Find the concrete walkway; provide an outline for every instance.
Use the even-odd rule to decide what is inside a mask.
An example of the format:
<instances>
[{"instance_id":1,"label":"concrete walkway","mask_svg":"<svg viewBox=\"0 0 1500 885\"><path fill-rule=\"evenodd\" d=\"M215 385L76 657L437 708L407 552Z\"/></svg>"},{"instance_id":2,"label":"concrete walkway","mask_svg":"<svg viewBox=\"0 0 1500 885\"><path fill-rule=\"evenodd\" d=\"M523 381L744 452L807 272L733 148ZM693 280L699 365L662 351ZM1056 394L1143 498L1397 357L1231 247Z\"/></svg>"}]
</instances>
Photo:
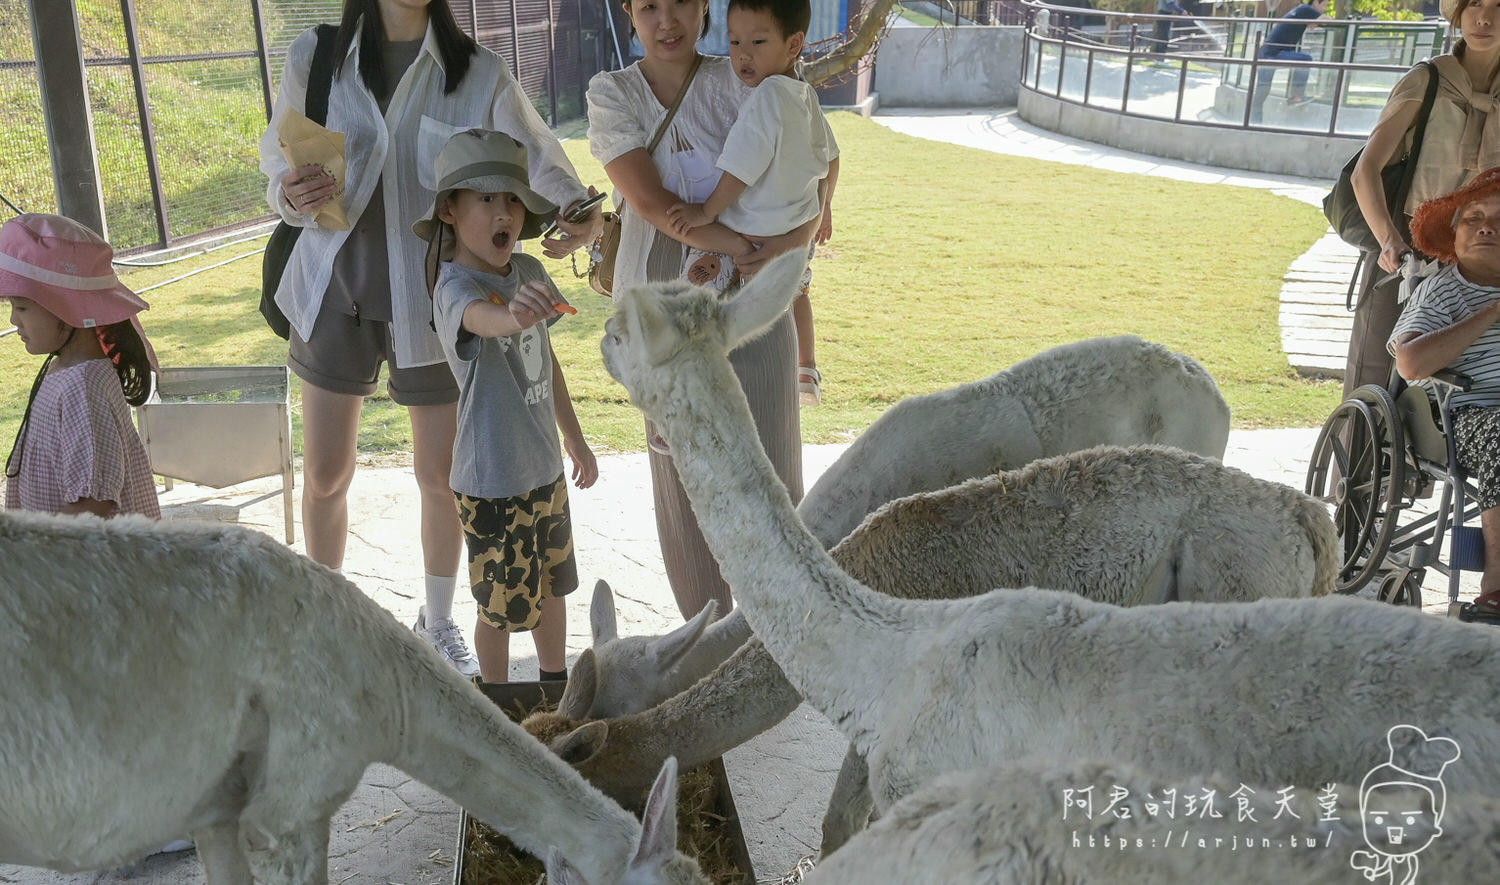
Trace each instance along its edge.
<instances>
[{"instance_id":1,"label":"concrete walkway","mask_svg":"<svg viewBox=\"0 0 1500 885\"><path fill-rule=\"evenodd\" d=\"M1332 182L1328 181L1233 170L1150 156L1063 136L1032 125L1021 119L1014 109L961 112L881 108L874 121L905 134L1011 155L1191 182L1263 189L1319 207ZM1341 378L1353 315L1344 308L1346 288L1354 269L1357 252L1329 232L1292 263L1284 277L1279 310L1282 346L1290 364L1305 375Z\"/></svg>"}]
</instances>

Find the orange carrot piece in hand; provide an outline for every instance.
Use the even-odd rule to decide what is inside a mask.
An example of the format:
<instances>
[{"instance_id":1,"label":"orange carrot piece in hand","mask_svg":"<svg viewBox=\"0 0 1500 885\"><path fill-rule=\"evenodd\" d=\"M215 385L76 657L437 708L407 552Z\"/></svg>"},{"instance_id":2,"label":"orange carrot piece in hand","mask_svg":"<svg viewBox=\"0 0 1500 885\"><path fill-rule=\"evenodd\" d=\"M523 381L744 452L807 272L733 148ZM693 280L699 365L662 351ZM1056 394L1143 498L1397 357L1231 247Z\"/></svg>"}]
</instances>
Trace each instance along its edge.
<instances>
[{"instance_id":1,"label":"orange carrot piece in hand","mask_svg":"<svg viewBox=\"0 0 1500 885\"><path fill-rule=\"evenodd\" d=\"M552 306L560 313L570 315L576 315L578 311L571 305L565 302L557 302Z\"/></svg>"}]
</instances>

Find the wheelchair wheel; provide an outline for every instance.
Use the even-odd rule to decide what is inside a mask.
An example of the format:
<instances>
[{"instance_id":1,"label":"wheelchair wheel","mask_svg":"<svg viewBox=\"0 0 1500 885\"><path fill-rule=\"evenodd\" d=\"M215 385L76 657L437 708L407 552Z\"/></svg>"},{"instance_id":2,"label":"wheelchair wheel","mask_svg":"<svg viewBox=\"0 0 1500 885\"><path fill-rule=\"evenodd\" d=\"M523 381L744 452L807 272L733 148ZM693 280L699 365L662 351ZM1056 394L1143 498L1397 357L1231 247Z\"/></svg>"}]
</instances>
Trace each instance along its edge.
<instances>
[{"instance_id":1,"label":"wheelchair wheel","mask_svg":"<svg viewBox=\"0 0 1500 885\"><path fill-rule=\"evenodd\" d=\"M1383 575L1377 595L1379 601L1399 606L1410 606L1420 610L1422 606L1421 590L1424 573L1420 571L1409 571L1402 568Z\"/></svg>"},{"instance_id":2,"label":"wheelchair wheel","mask_svg":"<svg viewBox=\"0 0 1500 885\"><path fill-rule=\"evenodd\" d=\"M1383 388L1371 384L1359 388L1334 411L1320 432L1309 466L1305 492L1329 505L1338 536L1342 559L1335 586L1339 593L1351 594L1360 590L1381 569L1396 527L1404 485L1405 437L1393 399Z\"/></svg>"}]
</instances>

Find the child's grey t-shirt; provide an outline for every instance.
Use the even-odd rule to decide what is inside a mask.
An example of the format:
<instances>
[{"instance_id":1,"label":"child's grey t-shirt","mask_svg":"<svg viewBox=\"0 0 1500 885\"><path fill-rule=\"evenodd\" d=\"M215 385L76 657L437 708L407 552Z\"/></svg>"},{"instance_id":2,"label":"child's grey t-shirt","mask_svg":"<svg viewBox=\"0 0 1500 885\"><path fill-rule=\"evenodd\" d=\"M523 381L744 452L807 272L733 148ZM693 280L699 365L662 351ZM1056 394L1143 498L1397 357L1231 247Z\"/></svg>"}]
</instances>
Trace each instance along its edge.
<instances>
[{"instance_id":1,"label":"child's grey t-shirt","mask_svg":"<svg viewBox=\"0 0 1500 885\"><path fill-rule=\"evenodd\" d=\"M556 481L563 469L552 396L552 367L547 326L541 323L504 338L481 338L463 329L462 320L467 306L474 301L489 301L492 293L507 302L523 283L536 280L557 291L538 259L517 253L511 256L511 272L504 276L480 272L449 261L442 264L434 291L434 319L444 352L459 386L458 424L449 483L454 491L479 498L504 498L522 494Z\"/></svg>"}]
</instances>

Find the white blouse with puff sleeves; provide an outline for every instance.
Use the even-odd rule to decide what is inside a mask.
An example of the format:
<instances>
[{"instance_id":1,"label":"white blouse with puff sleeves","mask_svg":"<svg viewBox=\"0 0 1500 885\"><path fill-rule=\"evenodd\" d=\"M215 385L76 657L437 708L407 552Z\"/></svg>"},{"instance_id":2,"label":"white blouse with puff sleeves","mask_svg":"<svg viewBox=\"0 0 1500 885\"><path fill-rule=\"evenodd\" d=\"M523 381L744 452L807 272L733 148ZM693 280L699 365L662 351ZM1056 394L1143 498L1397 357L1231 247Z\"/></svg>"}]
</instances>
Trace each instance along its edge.
<instances>
[{"instance_id":1,"label":"white blouse with puff sleeves","mask_svg":"<svg viewBox=\"0 0 1500 885\"><path fill-rule=\"evenodd\" d=\"M728 58L706 55L674 118L651 156L665 188L688 202L701 202L710 195L721 174L715 164L749 90L734 73ZM600 72L591 79L587 93L588 115L588 138L592 155L604 166L632 150L645 149L668 110L654 95L637 63L621 70ZM646 282L646 260L657 229L636 213L624 210L614 278L617 289ZM621 196L616 192L615 205L621 205Z\"/></svg>"}]
</instances>

